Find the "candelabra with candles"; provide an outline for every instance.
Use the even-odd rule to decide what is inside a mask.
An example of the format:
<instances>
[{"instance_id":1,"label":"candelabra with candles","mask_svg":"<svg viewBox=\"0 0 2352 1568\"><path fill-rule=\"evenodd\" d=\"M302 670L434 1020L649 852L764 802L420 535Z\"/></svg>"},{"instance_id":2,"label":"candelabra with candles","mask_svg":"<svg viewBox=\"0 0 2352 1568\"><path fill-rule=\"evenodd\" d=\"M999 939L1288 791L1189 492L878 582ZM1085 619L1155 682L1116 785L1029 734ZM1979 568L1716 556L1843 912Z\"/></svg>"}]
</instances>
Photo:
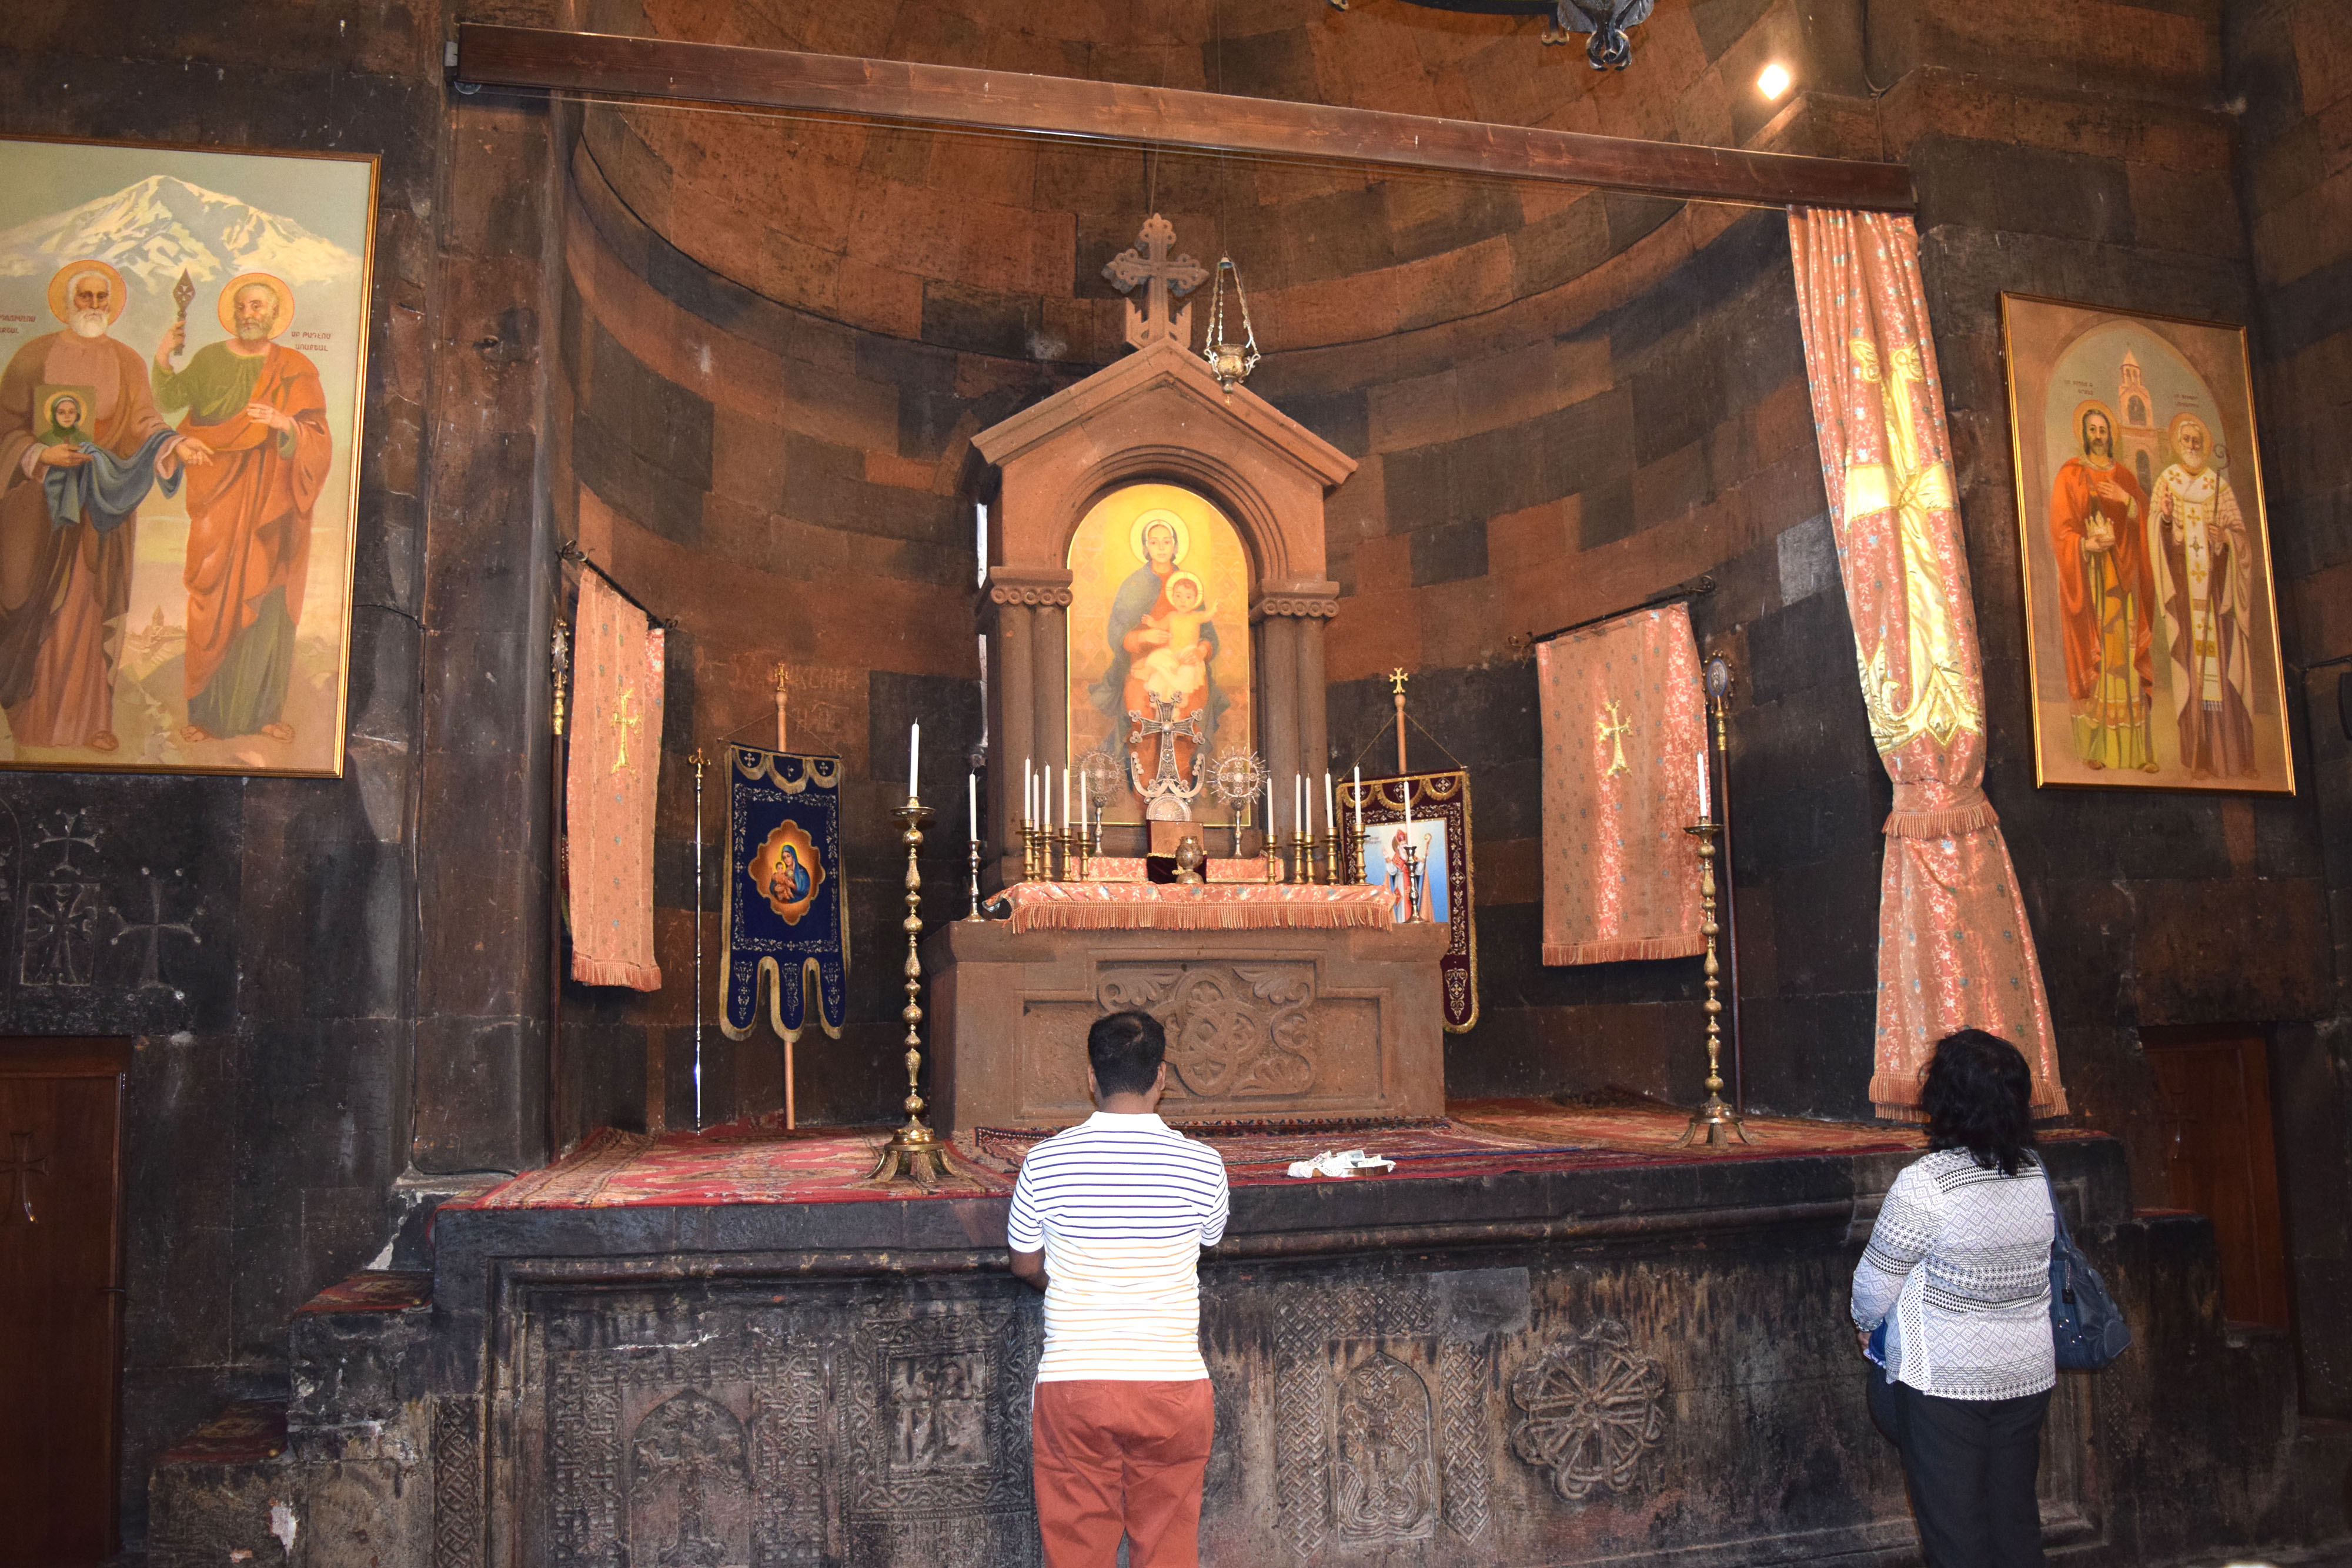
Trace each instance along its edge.
<instances>
[{"instance_id":1,"label":"candelabra with candles","mask_svg":"<svg viewBox=\"0 0 2352 1568\"><path fill-rule=\"evenodd\" d=\"M1720 1018L1724 1006L1718 998L1719 969L1717 956L1717 885L1714 873L1718 823L1706 816L1685 830L1698 840L1703 936L1706 942L1704 965L1708 1071L1706 1084L1707 1098L1696 1109L1678 1146L1702 1143L1713 1146L1727 1146L1735 1139L1743 1144L1750 1142L1738 1114L1722 1097Z\"/></svg>"},{"instance_id":2,"label":"candelabra with candles","mask_svg":"<svg viewBox=\"0 0 2352 1568\"><path fill-rule=\"evenodd\" d=\"M1403 865L1406 883L1408 923L1419 923L1427 920L1423 905L1422 867L1424 856L1409 836L1398 852Z\"/></svg>"},{"instance_id":3,"label":"candelabra with candles","mask_svg":"<svg viewBox=\"0 0 2352 1568\"><path fill-rule=\"evenodd\" d=\"M906 805L892 813L902 827L901 841L906 847L905 899L908 913L901 922L908 942L904 970L907 1001L901 1012L907 1026L905 1061L908 1091L903 1103L908 1118L884 1147L871 1180L879 1181L910 1180L926 1188L950 1176L944 1143L922 1120L925 1103L918 1087L923 1051L919 1028L924 1014L917 1000L922 978L918 944L922 924L919 913L921 894L917 855L934 814L911 794Z\"/></svg>"}]
</instances>

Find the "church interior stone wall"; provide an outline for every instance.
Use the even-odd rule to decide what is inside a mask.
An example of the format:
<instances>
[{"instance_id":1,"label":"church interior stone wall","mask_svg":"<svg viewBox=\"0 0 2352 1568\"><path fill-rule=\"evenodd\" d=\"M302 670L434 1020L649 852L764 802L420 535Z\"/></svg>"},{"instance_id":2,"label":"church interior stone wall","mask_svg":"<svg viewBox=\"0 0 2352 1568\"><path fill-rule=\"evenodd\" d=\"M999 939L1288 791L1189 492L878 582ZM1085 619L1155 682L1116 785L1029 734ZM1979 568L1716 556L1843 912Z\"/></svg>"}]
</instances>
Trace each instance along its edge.
<instances>
[{"instance_id":1,"label":"church interior stone wall","mask_svg":"<svg viewBox=\"0 0 2352 1568\"><path fill-rule=\"evenodd\" d=\"M977 734L971 435L1112 359L1120 306L1099 272L1156 199L1193 256L1240 262L1266 361L1250 385L1362 465L1330 499L1329 735L1339 771L1387 716L1387 669L1410 669L1414 715L1474 775L1483 1021L1447 1045L1452 1093L1698 1093L1698 985L1687 964L1540 967L1534 674L1513 642L1711 573L1694 624L1738 671L1730 735L1748 1099L1760 1109L1864 1114L1885 778L1868 743L1814 449L1782 218L1657 200L646 108L558 108L446 94L440 46L466 8L446 0L348 15L265 0L220 15L142 3L37 13L0 37L0 130L383 154L346 772L339 780L0 776L14 831L0 1021L9 1033L131 1034L124 1517L136 1542L152 1456L228 1398L283 1389L292 1308L382 1249L411 1194L532 1163L593 1127L692 1122L693 748L770 736L772 664L790 667L793 742L844 753L856 970L844 1040L804 1035L797 1055L804 1121L879 1121L895 1104L898 869L891 758L910 720L925 727L925 798L952 804ZM1663 0L1628 72L1601 74L1486 19L1300 0L1181 4L1107 30L1101 7L509 0L499 18L1023 69L1912 163L1927 287L1957 448L1993 735L1988 784L2026 887L2076 1110L2124 1141L2142 1205L2164 1190L2143 1028L2247 1021L2270 1030L2291 1250L2304 1302L2352 1291L2352 746L2336 718L2337 666L2289 676L2300 793L2293 800L2033 789L1997 298L2003 288L2251 324L2287 659L2307 667L2352 649L2352 458L2340 436L2352 333L2352 33L2329 0L1993 0L1962 8L1931 1ZM549 1092L547 628L555 539L572 538L673 618L655 883L661 993L563 988L556 1104ZM79 876L116 911L79 983L27 980L16 910ZM781 1104L779 1047L763 1027L743 1044L702 1037L706 1120ZM2307 1411L2352 1416L2352 1341L2307 1317L2294 1333ZM962 850L951 810L923 856L927 915L962 913ZM1767 57L1794 60L1800 92L1773 109L1746 87Z\"/></svg>"}]
</instances>

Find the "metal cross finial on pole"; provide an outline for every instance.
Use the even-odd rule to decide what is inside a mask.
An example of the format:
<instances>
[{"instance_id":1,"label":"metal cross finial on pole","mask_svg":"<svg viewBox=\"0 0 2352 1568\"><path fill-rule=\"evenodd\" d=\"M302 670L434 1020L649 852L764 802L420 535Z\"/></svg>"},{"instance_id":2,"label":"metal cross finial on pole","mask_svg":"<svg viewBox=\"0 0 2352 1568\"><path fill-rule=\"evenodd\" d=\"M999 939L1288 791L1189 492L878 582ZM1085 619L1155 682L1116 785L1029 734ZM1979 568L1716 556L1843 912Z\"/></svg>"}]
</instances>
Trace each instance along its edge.
<instances>
[{"instance_id":1,"label":"metal cross finial on pole","mask_svg":"<svg viewBox=\"0 0 2352 1568\"><path fill-rule=\"evenodd\" d=\"M1397 733L1397 771L1401 779L1408 774L1405 721L1406 700L1405 688L1409 677L1402 666L1391 669L1390 676L1392 687ZM1409 794L1411 787L1409 781L1404 787Z\"/></svg>"}]
</instances>

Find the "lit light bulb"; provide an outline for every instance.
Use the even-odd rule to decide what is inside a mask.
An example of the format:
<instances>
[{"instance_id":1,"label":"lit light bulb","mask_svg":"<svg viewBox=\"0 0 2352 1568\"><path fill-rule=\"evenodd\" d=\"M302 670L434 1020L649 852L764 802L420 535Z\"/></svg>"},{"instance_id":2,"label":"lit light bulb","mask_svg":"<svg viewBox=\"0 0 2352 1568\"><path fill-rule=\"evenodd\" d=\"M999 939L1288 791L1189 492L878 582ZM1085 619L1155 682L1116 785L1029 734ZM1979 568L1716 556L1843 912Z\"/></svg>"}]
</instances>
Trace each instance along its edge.
<instances>
[{"instance_id":1,"label":"lit light bulb","mask_svg":"<svg viewBox=\"0 0 2352 1568\"><path fill-rule=\"evenodd\" d=\"M1792 79L1790 71L1781 63L1774 62L1766 67L1758 78L1757 86L1760 93L1769 100L1777 100L1788 89Z\"/></svg>"}]
</instances>

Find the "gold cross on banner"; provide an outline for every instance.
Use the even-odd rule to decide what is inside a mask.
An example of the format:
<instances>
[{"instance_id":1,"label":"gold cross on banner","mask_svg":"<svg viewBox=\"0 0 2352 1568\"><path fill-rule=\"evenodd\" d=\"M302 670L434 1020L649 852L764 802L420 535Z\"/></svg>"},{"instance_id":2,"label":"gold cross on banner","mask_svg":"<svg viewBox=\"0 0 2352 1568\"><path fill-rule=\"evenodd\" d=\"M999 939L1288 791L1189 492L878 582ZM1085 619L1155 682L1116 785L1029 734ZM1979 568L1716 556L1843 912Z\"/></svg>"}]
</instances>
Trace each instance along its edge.
<instances>
[{"instance_id":1,"label":"gold cross on banner","mask_svg":"<svg viewBox=\"0 0 2352 1568\"><path fill-rule=\"evenodd\" d=\"M1622 718L1619 702L1612 699L1603 703L1609 716L1606 720L1596 720L1597 737L1612 744L1613 750L1612 761L1603 773L1604 778L1631 771L1623 752L1622 737L1633 727Z\"/></svg>"},{"instance_id":2,"label":"gold cross on banner","mask_svg":"<svg viewBox=\"0 0 2352 1568\"><path fill-rule=\"evenodd\" d=\"M616 736L616 754L611 771L616 774L627 765L627 746L631 731L642 727L642 716L629 711L635 695L634 686L624 686L620 692L614 711L610 720Z\"/></svg>"}]
</instances>

